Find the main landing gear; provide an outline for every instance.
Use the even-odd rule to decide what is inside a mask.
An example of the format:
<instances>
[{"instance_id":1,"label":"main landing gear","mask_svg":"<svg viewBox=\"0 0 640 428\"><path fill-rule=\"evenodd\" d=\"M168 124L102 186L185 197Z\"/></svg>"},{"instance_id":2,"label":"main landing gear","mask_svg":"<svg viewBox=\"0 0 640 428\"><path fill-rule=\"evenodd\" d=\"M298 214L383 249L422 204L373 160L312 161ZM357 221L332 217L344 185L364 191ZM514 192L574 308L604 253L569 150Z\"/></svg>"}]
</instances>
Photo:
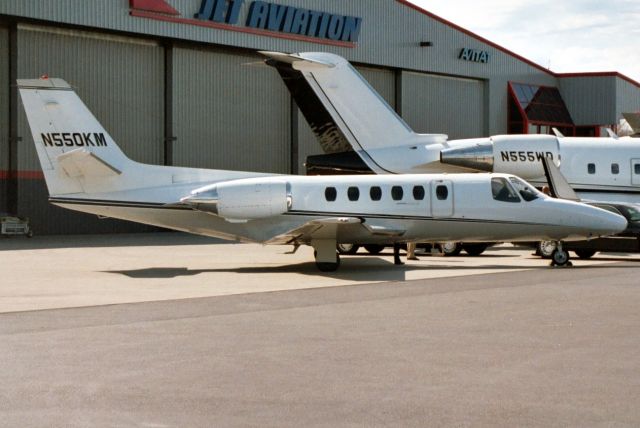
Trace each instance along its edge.
<instances>
[{"instance_id":1,"label":"main landing gear","mask_svg":"<svg viewBox=\"0 0 640 428\"><path fill-rule=\"evenodd\" d=\"M551 253L551 266L563 267L567 267L572 266L568 252L562 248L562 242L557 242L555 250Z\"/></svg>"},{"instance_id":2,"label":"main landing gear","mask_svg":"<svg viewBox=\"0 0 640 428\"><path fill-rule=\"evenodd\" d=\"M312 240L311 244L314 249L314 255L317 268L322 272L334 272L340 267L340 258L336 248L336 239L316 239Z\"/></svg>"}]
</instances>

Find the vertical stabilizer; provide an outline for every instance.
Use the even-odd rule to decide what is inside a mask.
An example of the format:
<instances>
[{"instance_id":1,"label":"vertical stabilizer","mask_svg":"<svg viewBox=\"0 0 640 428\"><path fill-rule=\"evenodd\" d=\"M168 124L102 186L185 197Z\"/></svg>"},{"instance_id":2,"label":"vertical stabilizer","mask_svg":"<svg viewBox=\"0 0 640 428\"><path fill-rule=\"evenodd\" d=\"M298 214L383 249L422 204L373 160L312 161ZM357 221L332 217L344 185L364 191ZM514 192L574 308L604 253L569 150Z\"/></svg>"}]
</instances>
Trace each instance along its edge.
<instances>
[{"instance_id":1,"label":"vertical stabilizer","mask_svg":"<svg viewBox=\"0 0 640 428\"><path fill-rule=\"evenodd\" d=\"M133 162L128 159L115 143L111 137L67 83L63 79L43 78L39 79L18 79L18 87L48 188L51 196L83 192L82 182L78 178L93 174L101 176L118 175Z\"/></svg>"}]
</instances>

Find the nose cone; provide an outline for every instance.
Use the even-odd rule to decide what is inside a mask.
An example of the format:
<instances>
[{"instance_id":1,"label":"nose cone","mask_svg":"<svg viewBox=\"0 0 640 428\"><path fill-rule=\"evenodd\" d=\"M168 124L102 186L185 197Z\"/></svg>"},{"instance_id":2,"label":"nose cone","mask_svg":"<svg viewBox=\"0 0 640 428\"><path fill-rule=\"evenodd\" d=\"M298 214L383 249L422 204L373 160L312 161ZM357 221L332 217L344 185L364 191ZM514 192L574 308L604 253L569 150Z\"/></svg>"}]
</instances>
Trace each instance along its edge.
<instances>
[{"instance_id":1,"label":"nose cone","mask_svg":"<svg viewBox=\"0 0 640 428\"><path fill-rule=\"evenodd\" d=\"M586 221L588 224L587 229L591 231L594 236L605 236L614 235L622 232L629 226L626 218L620 215L595 207L589 206L585 206L590 212L585 213Z\"/></svg>"}]
</instances>

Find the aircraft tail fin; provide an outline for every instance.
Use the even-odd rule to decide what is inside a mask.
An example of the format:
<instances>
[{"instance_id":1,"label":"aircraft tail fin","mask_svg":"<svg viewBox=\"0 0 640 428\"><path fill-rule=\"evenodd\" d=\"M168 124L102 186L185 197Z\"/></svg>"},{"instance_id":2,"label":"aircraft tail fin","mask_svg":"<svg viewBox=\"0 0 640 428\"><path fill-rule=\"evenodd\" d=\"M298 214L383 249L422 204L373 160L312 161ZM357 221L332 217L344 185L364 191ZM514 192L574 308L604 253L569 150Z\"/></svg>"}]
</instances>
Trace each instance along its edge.
<instances>
[{"instance_id":1,"label":"aircraft tail fin","mask_svg":"<svg viewBox=\"0 0 640 428\"><path fill-rule=\"evenodd\" d=\"M417 136L403 120L348 61L339 56L327 53L306 53L290 54L274 52L260 52L267 57L266 63L276 68L327 154L350 150L361 151L411 144Z\"/></svg>"},{"instance_id":2,"label":"aircraft tail fin","mask_svg":"<svg viewBox=\"0 0 640 428\"><path fill-rule=\"evenodd\" d=\"M50 195L58 195L83 192L83 188L78 178L88 179L118 176L128 167L136 163L126 157L108 133L88 109L68 83L61 79L48 78L38 79L18 79L18 86L21 97Z\"/></svg>"}]
</instances>

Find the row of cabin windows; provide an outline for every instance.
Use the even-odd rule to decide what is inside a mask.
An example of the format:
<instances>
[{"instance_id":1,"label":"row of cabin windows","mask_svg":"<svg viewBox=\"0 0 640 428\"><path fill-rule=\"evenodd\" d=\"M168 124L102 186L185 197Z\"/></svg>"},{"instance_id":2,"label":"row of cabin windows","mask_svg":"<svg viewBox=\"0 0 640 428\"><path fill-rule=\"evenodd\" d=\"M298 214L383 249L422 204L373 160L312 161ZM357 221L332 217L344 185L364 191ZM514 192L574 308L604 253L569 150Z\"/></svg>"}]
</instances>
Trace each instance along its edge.
<instances>
[{"instance_id":1,"label":"row of cabin windows","mask_svg":"<svg viewBox=\"0 0 640 428\"><path fill-rule=\"evenodd\" d=\"M611 166L611 173L615 175L619 174L620 172L619 164L617 163L612 163ZM596 165L593 163L589 163L587 166L588 174L595 174L596 172ZM634 167L634 174L639 175L640 175L640 164L635 164Z\"/></svg>"},{"instance_id":2,"label":"row of cabin windows","mask_svg":"<svg viewBox=\"0 0 640 428\"><path fill-rule=\"evenodd\" d=\"M392 186L390 192L391 198L395 201L401 201L404 196L404 190L402 186ZM413 199L419 201L424 200L426 194L424 187L419 185L413 187L412 191ZM380 201L382 198L382 189L378 186L372 186L369 190L369 196L372 201ZM350 201L358 201L360 197L360 188L352 186L347 189L347 196ZM436 196L438 200L446 200L448 197L448 188L444 185L438 185L436 188ZM337 189L334 187L327 187L325 190L325 198L329 203L337 200Z\"/></svg>"}]
</instances>

